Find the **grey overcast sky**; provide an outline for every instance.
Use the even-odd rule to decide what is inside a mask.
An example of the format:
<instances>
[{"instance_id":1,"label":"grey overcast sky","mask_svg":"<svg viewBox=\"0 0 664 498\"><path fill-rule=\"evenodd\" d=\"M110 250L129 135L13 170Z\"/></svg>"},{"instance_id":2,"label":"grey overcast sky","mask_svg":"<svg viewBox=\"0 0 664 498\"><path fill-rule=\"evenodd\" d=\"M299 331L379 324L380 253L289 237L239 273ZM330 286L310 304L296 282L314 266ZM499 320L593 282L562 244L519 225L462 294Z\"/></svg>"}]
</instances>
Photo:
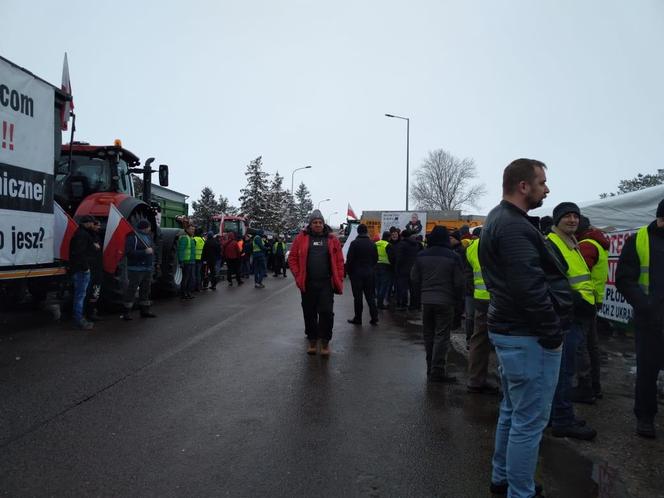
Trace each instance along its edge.
<instances>
[{"instance_id":1,"label":"grey overcast sky","mask_svg":"<svg viewBox=\"0 0 664 498\"><path fill-rule=\"evenodd\" d=\"M64 51L68 52L77 119L77 139L95 143L111 143L116 137L143 159L152 156L171 166L171 187L196 199L205 184L236 202L248 162L262 154L266 172L283 174L289 188L292 169L309 164L314 168L296 173L294 182L305 181L315 202L331 197L320 209L339 224L349 201L355 210L405 209L405 122L384 117L385 112L411 117L411 173L431 149L444 148L457 156L474 158L488 193L471 213L484 214L499 201L502 169L515 157L533 157L547 162L551 193L545 207L564 200L582 201L596 198L600 192L615 190L618 180L664 168L664 0L432 1L303 1L91 1L1 0L0 7L0 54L59 86Z\"/></svg>"}]
</instances>

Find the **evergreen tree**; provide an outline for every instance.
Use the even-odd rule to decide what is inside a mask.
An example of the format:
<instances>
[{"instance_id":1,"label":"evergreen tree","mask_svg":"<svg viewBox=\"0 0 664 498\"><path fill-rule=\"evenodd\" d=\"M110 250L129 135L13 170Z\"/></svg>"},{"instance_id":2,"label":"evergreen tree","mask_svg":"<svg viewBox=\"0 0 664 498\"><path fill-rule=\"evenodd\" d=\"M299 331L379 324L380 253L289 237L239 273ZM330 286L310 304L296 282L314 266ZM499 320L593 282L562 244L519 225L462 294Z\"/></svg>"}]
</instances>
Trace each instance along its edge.
<instances>
[{"instance_id":1,"label":"evergreen tree","mask_svg":"<svg viewBox=\"0 0 664 498\"><path fill-rule=\"evenodd\" d=\"M306 225L308 215L313 209L313 202L311 199L309 190L302 181L295 192L295 218L298 229L305 225Z\"/></svg>"},{"instance_id":2,"label":"evergreen tree","mask_svg":"<svg viewBox=\"0 0 664 498\"><path fill-rule=\"evenodd\" d=\"M192 202L192 207L193 211L192 218L196 226L204 229L204 231L208 231L213 225L212 215L217 215L221 213L220 205L215 198L215 195L211 188L207 187L202 188L200 200Z\"/></svg>"},{"instance_id":3,"label":"evergreen tree","mask_svg":"<svg viewBox=\"0 0 664 498\"><path fill-rule=\"evenodd\" d=\"M265 226L277 234L285 232L289 227L289 203L290 194L283 189L283 178L277 171L272 180L268 194L267 217Z\"/></svg>"},{"instance_id":4,"label":"evergreen tree","mask_svg":"<svg viewBox=\"0 0 664 498\"><path fill-rule=\"evenodd\" d=\"M229 215L237 215L238 211L237 207L233 206L230 202L228 198L220 194L218 201L220 212Z\"/></svg>"},{"instance_id":5,"label":"evergreen tree","mask_svg":"<svg viewBox=\"0 0 664 498\"><path fill-rule=\"evenodd\" d=\"M631 179L621 180L618 185L618 191L614 193L604 193L600 194L600 198L614 197L614 196L636 191L662 184L664 183L664 169L658 169L656 174L637 174L637 176Z\"/></svg>"},{"instance_id":6,"label":"evergreen tree","mask_svg":"<svg viewBox=\"0 0 664 498\"><path fill-rule=\"evenodd\" d=\"M291 192L287 191L286 200L285 215L286 219L285 224L285 231L291 234L300 230L301 226L299 222L299 218L297 206L295 202L295 199Z\"/></svg>"},{"instance_id":7,"label":"evergreen tree","mask_svg":"<svg viewBox=\"0 0 664 498\"><path fill-rule=\"evenodd\" d=\"M241 195L239 198L242 213L255 223L256 226L263 228L266 216L268 185L268 180L269 174L263 171L262 166L262 156L260 156L249 163L245 172L247 180L247 185L241 191Z\"/></svg>"}]
</instances>

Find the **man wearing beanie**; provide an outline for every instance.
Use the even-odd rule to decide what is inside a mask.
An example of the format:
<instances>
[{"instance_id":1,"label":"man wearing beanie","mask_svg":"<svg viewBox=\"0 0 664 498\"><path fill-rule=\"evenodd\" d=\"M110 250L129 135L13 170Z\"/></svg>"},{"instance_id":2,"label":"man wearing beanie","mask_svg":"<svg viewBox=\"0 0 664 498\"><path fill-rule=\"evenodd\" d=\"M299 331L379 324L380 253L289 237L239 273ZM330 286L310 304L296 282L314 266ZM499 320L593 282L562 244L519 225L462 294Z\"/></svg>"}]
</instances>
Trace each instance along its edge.
<instances>
[{"instance_id":1,"label":"man wearing beanie","mask_svg":"<svg viewBox=\"0 0 664 498\"><path fill-rule=\"evenodd\" d=\"M551 416L552 434L556 437L568 437L591 441L596 435L596 431L579 423L576 418L572 401L572 389L577 369L577 359L579 350L586 353L582 358L587 356L586 342L595 314L595 292L590 271L580 251L575 235L579 225L580 211L577 205L571 202L562 202L553 209L554 225L547 237L552 244L552 248L566 265L566 275L572 291L574 318L565 331L559 377L554 397ZM588 394L594 402L591 388Z\"/></svg>"},{"instance_id":2,"label":"man wearing beanie","mask_svg":"<svg viewBox=\"0 0 664 498\"><path fill-rule=\"evenodd\" d=\"M487 216L479 243L479 258L485 283L490 294L490 303L487 318L490 339L495 348L499 364L503 394L496 431L490 491L494 494L507 494L512 497L531 497L536 495L534 477L542 434L548 422L561 361L563 326L572 307L571 294L564 267L552 252L539 230L538 218L528 217L528 211L541 206L548 192L545 164L538 160L522 158L514 161L505 168L503 175L503 200Z\"/></svg>"},{"instance_id":3,"label":"man wearing beanie","mask_svg":"<svg viewBox=\"0 0 664 498\"><path fill-rule=\"evenodd\" d=\"M347 320L350 324L362 325L363 295L367 302L369 308L371 325L378 325L378 313L375 298L375 280L374 273L378 260L378 253L376 245L369 239L367 225L359 224L357 228L357 238L350 243L346 259L346 272L350 277L354 302L354 318Z\"/></svg>"},{"instance_id":4,"label":"man wearing beanie","mask_svg":"<svg viewBox=\"0 0 664 498\"><path fill-rule=\"evenodd\" d=\"M89 215L84 215L78 221L79 225L70 242L69 267L69 271L72 278L74 287L73 306L73 318L77 327L84 330L89 330L93 328L93 324L84 318L84 304L91 278L91 263L98 258L101 251L101 244L95 239L94 228L96 222L95 218Z\"/></svg>"},{"instance_id":5,"label":"man wearing beanie","mask_svg":"<svg viewBox=\"0 0 664 498\"><path fill-rule=\"evenodd\" d=\"M301 293L305 330L308 341L307 354L315 355L320 341L320 355L329 357L330 351L329 345L332 335L334 314L333 309L334 294L343 294L344 263L341 245L329 227L325 225L323 216L319 210L315 210L309 215L307 227L296 236L292 244L288 259L289 266Z\"/></svg>"},{"instance_id":6,"label":"man wearing beanie","mask_svg":"<svg viewBox=\"0 0 664 498\"><path fill-rule=\"evenodd\" d=\"M137 225L137 231L128 235L125 242L125 252L127 259L128 280L124 297L124 307L123 320L132 320L131 313L134 303L136 291L138 288L140 315L144 318L153 318L157 316L150 311L151 302L150 297L154 264L155 245L151 233L151 227L148 220L142 218Z\"/></svg>"},{"instance_id":7,"label":"man wearing beanie","mask_svg":"<svg viewBox=\"0 0 664 498\"><path fill-rule=\"evenodd\" d=\"M658 410L657 395L657 380L659 372L663 365L664 351L664 199L659 203L656 213L656 220L638 230L636 234L628 239L625 243L620 256L616 273L616 287L634 309L637 369L634 410L637 420L636 434L646 438L656 438L654 418Z\"/></svg>"},{"instance_id":8,"label":"man wearing beanie","mask_svg":"<svg viewBox=\"0 0 664 498\"><path fill-rule=\"evenodd\" d=\"M463 276L460 258L450 248L448 230L442 226L435 226L427 239L428 247L418 254L412 267L410 279L421 292L423 331L426 354L427 377L430 382L440 382L449 383L456 382L456 377L449 375L446 369L446 362L450 339L450 334L456 308L461 307L463 295Z\"/></svg>"}]
</instances>

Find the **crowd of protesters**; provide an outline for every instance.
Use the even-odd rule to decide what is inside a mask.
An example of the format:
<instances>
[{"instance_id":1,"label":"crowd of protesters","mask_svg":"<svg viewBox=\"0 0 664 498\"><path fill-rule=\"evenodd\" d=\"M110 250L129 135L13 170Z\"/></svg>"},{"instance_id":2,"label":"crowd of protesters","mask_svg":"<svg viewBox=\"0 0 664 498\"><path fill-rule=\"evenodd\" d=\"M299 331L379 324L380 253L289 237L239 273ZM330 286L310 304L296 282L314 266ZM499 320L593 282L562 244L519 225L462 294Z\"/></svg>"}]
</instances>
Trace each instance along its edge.
<instances>
[{"instance_id":1,"label":"crowd of protesters","mask_svg":"<svg viewBox=\"0 0 664 498\"><path fill-rule=\"evenodd\" d=\"M506 166L503 175L503 201L488 214L484 226L450 231L444 226L434 226L424 239L422 223L414 216L404 230L393 227L372 241L364 224L357 225L357 236L349 245L345 263L341 245L318 209L309 214L306 227L295 237L290 248L283 235L267 236L260 231L239 237L230 232L222 236L187 225L178 241L177 256L182 273L181 299L193 299L193 293L216 289L223 264L229 286L240 285L253 274L254 287L263 290L265 276L286 277L289 266L300 292L308 355L329 356L334 322L334 295L343 293L345 275L349 276L355 307L349 323L361 327L366 301L370 326L378 326L383 310L421 313L428 382L453 383L458 380L446 367L451 332L465 319L465 333L469 352L467 393L502 395L495 439L491 492L516 497L537 496L541 490L533 479L542 432L550 425L552 436L592 441L598 433L575 414L574 403L594 404L603 397L597 333L597 313L602 304L608 272L608 239L573 201L557 204L550 218L528 217L528 211L540 207L548 192L545 163L531 159L519 159ZM664 199L658 206L655 220L626 241L615 274L616 287L635 310L637 375L635 396L636 434L648 438L656 437L654 419L657 412L657 380L664 352ZM73 319L79 328L90 330L96 318L102 272L100 226L92 216L83 216L71 241L70 267L73 283ZM123 296L123 320L130 320L136 303L143 318L152 318L150 290L156 264L154 239L149 221L140 220L126 240L127 279ZM499 386L488 382L491 351L497 355Z\"/></svg>"},{"instance_id":2,"label":"crowd of protesters","mask_svg":"<svg viewBox=\"0 0 664 498\"><path fill-rule=\"evenodd\" d=\"M573 202L562 202L553 209L553 216L540 219L528 216L528 211L541 206L549 190L546 184L546 166L540 161L519 158L504 169L502 202L490 212L483 227L466 227L450 232L443 226L434 226L424 241L418 231L390 229L378 241L370 241L366 225L357 225L357 238L350 243L344 269L350 279L355 314L347 322L361 326L366 301L372 327L380 322L379 310L421 312L428 381L454 384L456 377L446 370L451 331L460 326L465 314L467 345L469 351L467 392L473 394L502 395L496 433L490 492L515 497L537 497L543 490L533 480L542 433L550 425L552 436L591 441L598 433L575 414L574 403L594 404L603 397L597 334L597 312L601 309L608 273L608 239ZM664 252L664 199L657 209L656 219L626 242L616 270L616 286L635 310L637 369L635 404L636 432L640 437L655 438L654 418L657 411L657 379L664 355L664 272L659 255ZM301 292L309 354L329 355L333 321L333 295L342 293L340 247L318 211L313 211L306 229L296 238L289 260ZM496 352L500 387L488 381L491 350ZM418 219L412 219L409 227L417 227Z\"/></svg>"}]
</instances>

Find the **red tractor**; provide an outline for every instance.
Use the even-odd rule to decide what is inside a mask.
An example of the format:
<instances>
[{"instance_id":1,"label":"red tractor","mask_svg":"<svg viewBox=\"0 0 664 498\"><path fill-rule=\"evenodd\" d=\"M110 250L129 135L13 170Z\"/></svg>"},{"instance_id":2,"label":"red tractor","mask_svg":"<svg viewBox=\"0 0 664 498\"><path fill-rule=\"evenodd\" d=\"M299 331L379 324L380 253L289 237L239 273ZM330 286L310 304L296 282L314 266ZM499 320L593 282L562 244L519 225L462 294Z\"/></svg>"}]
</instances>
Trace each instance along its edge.
<instances>
[{"instance_id":1,"label":"red tractor","mask_svg":"<svg viewBox=\"0 0 664 498\"><path fill-rule=\"evenodd\" d=\"M76 221L84 215L91 215L100 220L104 230L111 203L134 226L142 219L149 220L158 246L157 257L158 269L155 273L155 290L171 293L177 293L182 277L177 260L177 239L181 231L177 229L163 229L157 226L155 213L151 205L151 174L158 172L160 185L168 186L168 166L160 165L157 171L150 167L155 158L149 158L141 167L139 158L123 147L118 139L113 145L99 146L78 142L63 145L60 160L56 167L54 186L54 198ZM122 298L122 283L126 277L126 267L122 261L114 275L104 274L101 299L105 304L118 305ZM135 196L132 173L143 174L142 199Z\"/></svg>"}]
</instances>

